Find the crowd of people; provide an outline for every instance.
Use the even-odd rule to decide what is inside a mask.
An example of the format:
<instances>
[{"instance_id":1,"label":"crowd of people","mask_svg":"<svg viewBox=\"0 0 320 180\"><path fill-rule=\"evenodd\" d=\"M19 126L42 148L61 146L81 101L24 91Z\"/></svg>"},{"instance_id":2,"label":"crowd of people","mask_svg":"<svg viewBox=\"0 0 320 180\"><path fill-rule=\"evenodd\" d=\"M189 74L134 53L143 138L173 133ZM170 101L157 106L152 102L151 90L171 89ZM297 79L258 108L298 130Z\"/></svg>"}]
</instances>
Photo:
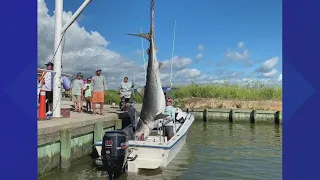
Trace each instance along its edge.
<instances>
[{"instance_id":1,"label":"crowd of people","mask_svg":"<svg viewBox=\"0 0 320 180\"><path fill-rule=\"evenodd\" d=\"M74 105L74 111L77 112L81 113L83 110L83 103L85 100L86 104L86 112L90 112L94 115L98 114L103 115L103 111L104 97L107 93L107 86L105 77L101 74L101 69L97 69L95 73L96 73L96 75L89 78L85 81L83 79L83 75L79 72L76 76L76 77L71 83L70 92L71 100L73 101ZM96 109L98 103L100 106L100 111L98 112L97 113Z\"/></svg>"},{"instance_id":2,"label":"crowd of people","mask_svg":"<svg viewBox=\"0 0 320 180\"><path fill-rule=\"evenodd\" d=\"M76 78L71 82L69 91L69 95L71 98L71 100L74 104L74 112L79 112L79 113L83 112L83 108L84 102L86 103L85 110L92 113L94 115L98 114L103 115L103 110L104 98L107 93L107 86L105 77L101 74L102 70L100 69L96 69L95 76L88 77L85 81L82 72L77 73ZM40 89L44 89L46 92L46 112L52 112L53 108L52 109L53 97L53 81L54 71L53 73L54 63L50 62L45 64L48 71L45 71L39 79L38 84L38 95ZM118 90L121 99L124 103L128 103L131 97L132 93L133 84L128 81L128 77L125 77ZM97 112L97 104L101 105L99 106L99 112ZM62 79L60 83L63 83Z\"/></svg>"},{"instance_id":3,"label":"crowd of people","mask_svg":"<svg viewBox=\"0 0 320 180\"><path fill-rule=\"evenodd\" d=\"M83 75L81 72L77 73L76 77L71 83L69 92L71 97L71 99L74 104L74 112L83 112L83 104L85 100L86 106L86 111L90 112L94 115L98 114L103 115L103 111L104 97L107 93L107 86L105 77L101 74L102 70L100 69L96 69L95 76L90 77L85 80ZM164 123L165 130L165 134L168 138L168 140L173 136L175 132L173 127L175 122L175 113L176 109L172 105L172 99L169 94L165 92L165 97L166 105L165 109L163 113L168 115ZM40 79L40 85L43 86L46 92L46 111L52 111L53 93L53 72L45 72ZM120 109L129 102L132 97L132 88L135 86L129 81L128 77L124 77L124 79L121 83L118 91L121 100L119 106ZM54 64L50 62L46 64L47 70L53 71ZM100 105L99 112L95 111L98 103Z\"/></svg>"}]
</instances>

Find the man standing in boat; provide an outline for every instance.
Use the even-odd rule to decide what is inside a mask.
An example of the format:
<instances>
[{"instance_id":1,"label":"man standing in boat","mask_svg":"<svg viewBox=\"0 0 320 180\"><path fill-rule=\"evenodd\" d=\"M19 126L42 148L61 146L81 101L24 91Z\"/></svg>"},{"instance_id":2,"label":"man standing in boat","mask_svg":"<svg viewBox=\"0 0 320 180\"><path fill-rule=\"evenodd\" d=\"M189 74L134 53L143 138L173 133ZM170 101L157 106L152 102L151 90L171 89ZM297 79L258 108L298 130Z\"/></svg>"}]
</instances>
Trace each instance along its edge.
<instances>
[{"instance_id":1,"label":"man standing in boat","mask_svg":"<svg viewBox=\"0 0 320 180\"><path fill-rule=\"evenodd\" d=\"M167 136L167 140L169 141L174 135L175 131L174 133L175 117L175 113L176 109L172 106L172 100L170 96L166 97L166 106L164 111L163 114L170 115L165 119L163 125L164 123L165 136Z\"/></svg>"},{"instance_id":2,"label":"man standing in boat","mask_svg":"<svg viewBox=\"0 0 320 180\"><path fill-rule=\"evenodd\" d=\"M96 72L96 76L94 76L91 78L92 90L92 101L93 115L97 114L96 109L96 104L99 103L100 105L100 115L104 114L103 113L104 96L106 95L107 91L106 79L105 78L102 74L101 76L101 69L97 69Z\"/></svg>"}]
</instances>

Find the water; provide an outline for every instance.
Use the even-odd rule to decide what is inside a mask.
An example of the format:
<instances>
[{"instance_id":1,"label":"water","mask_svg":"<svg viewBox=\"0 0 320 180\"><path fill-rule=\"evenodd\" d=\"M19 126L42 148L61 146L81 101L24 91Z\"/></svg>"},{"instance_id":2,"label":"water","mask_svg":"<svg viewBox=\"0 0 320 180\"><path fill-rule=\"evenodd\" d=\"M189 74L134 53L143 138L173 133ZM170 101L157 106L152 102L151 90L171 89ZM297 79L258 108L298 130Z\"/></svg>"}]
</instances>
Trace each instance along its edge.
<instances>
[{"instance_id":1,"label":"water","mask_svg":"<svg viewBox=\"0 0 320 180\"><path fill-rule=\"evenodd\" d=\"M249 124L235 124L210 122L206 123L199 121L195 121L192 126L187 137L187 142L175 159L173 159L166 169L149 171L145 170L136 175L126 174L122 175L119 179L145 180L149 179L156 180L179 180L187 180L278 180L282 179L282 127L278 125L262 124L251 125ZM105 180L107 176L105 172L98 169L92 166L92 162L90 158L85 158L75 164L65 172L61 170L55 172L43 179L47 180Z\"/></svg>"}]
</instances>

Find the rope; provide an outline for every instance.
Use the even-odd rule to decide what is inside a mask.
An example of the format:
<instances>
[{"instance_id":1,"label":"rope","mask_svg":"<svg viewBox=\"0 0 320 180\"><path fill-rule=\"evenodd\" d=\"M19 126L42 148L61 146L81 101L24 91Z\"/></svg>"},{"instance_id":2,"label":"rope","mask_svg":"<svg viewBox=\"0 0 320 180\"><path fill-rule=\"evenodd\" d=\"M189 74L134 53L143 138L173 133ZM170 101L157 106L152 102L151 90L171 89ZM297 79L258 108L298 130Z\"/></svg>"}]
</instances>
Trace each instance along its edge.
<instances>
[{"instance_id":1,"label":"rope","mask_svg":"<svg viewBox=\"0 0 320 180\"><path fill-rule=\"evenodd\" d=\"M173 64L174 52L175 38L176 23L176 19L175 21L174 28L173 43L172 56L171 67L170 82L170 88L172 88L172 74Z\"/></svg>"},{"instance_id":2,"label":"rope","mask_svg":"<svg viewBox=\"0 0 320 180\"><path fill-rule=\"evenodd\" d=\"M66 33L67 32L63 33L62 37L57 49L58 49L63 39L63 44L61 48L62 48L61 53L61 73L63 69L62 63L63 65L62 61L63 63L63 56L65 45L66 37ZM60 88L60 95L57 101L58 102L61 100L61 95L62 97L61 92L62 94L62 88ZM52 106L52 113L56 110L58 103L57 103L55 107L53 108ZM53 92L53 89L52 90ZM53 106L53 103L52 104Z\"/></svg>"},{"instance_id":3,"label":"rope","mask_svg":"<svg viewBox=\"0 0 320 180\"><path fill-rule=\"evenodd\" d=\"M145 83L146 81L146 68L145 55L144 47L143 42L143 38L141 38L142 48L142 53L144 65L145 77ZM142 28L140 29L141 33L143 33L142 30Z\"/></svg>"},{"instance_id":4,"label":"rope","mask_svg":"<svg viewBox=\"0 0 320 180\"><path fill-rule=\"evenodd\" d=\"M65 33L63 33L61 37L60 41L54 53L51 61L49 62L53 63L54 58L57 52L57 51L59 48L61 44L63 39L64 39Z\"/></svg>"}]
</instances>

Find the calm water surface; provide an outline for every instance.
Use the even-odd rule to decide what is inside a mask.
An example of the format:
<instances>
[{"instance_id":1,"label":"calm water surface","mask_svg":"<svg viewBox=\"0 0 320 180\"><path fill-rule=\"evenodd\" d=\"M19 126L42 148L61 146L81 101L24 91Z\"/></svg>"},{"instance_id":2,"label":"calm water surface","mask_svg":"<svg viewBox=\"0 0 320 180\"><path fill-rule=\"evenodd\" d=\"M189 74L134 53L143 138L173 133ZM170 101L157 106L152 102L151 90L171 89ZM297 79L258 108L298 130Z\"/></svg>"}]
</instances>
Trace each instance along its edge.
<instances>
[{"instance_id":1,"label":"calm water surface","mask_svg":"<svg viewBox=\"0 0 320 180\"><path fill-rule=\"evenodd\" d=\"M124 174L119 179L138 180L145 180L149 179L156 180L171 180L175 179L188 180L194 180L198 179L205 180L282 180L282 127L277 125L264 124L249 125L251 124L235 124L211 122L205 123L201 121L195 121L192 126L188 134L186 144L177 156L171 162L164 170L142 171L138 175ZM44 178L46 180L98 180L107 179L106 172L94 167L90 158L86 158L74 164L66 171L59 170Z\"/></svg>"}]
</instances>

